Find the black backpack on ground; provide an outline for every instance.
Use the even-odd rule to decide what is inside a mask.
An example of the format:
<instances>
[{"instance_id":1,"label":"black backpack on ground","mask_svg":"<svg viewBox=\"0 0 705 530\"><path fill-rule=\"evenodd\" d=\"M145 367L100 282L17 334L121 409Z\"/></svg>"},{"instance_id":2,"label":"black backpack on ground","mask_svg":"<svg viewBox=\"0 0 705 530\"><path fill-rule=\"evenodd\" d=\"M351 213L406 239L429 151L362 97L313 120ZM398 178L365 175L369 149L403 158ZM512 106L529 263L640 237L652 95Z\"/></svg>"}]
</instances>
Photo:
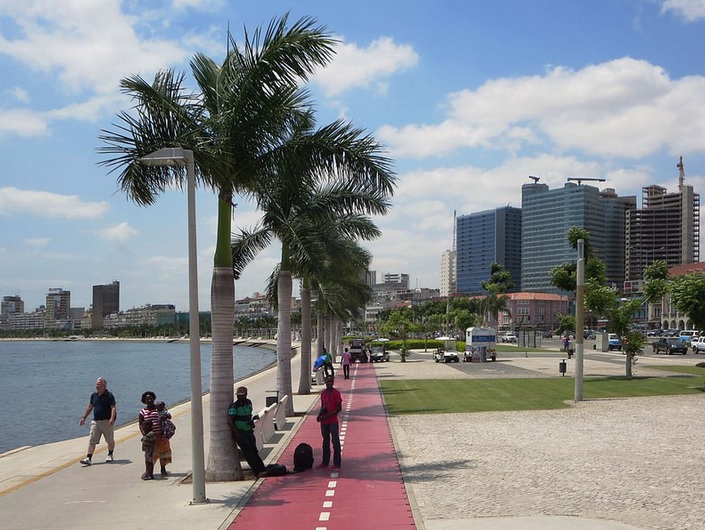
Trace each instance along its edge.
<instances>
[{"instance_id":1,"label":"black backpack on ground","mask_svg":"<svg viewBox=\"0 0 705 530\"><path fill-rule=\"evenodd\" d=\"M268 464L265 469L264 476L269 477L283 476L287 474L287 469L285 465L276 463Z\"/></svg>"},{"instance_id":2,"label":"black backpack on ground","mask_svg":"<svg viewBox=\"0 0 705 530\"><path fill-rule=\"evenodd\" d=\"M299 443L295 449L294 456L294 472L299 472L312 469L314 461L312 447L306 443Z\"/></svg>"}]
</instances>

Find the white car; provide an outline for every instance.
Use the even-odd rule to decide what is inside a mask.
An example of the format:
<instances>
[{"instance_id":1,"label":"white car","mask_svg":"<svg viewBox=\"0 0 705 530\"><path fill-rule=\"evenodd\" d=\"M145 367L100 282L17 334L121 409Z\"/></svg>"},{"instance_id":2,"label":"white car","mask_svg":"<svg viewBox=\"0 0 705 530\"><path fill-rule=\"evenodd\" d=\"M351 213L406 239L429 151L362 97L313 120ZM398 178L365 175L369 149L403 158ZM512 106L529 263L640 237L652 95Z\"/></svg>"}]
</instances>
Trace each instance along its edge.
<instances>
[{"instance_id":1,"label":"white car","mask_svg":"<svg viewBox=\"0 0 705 530\"><path fill-rule=\"evenodd\" d=\"M696 339L694 339L691 343L691 347L693 351L693 353L698 354L704 352L705 352L705 336L701 336Z\"/></svg>"},{"instance_id":2,"label":"white car","mask_svg":"<svg viewBox=\"0 0 705 530\"><path fill-rule=\"evenodd\" d=\"M518 342L518 338L515 333L511 332L506 332L501 338L501 342L510 343L516 343Z\"/></svg>"}]
</instances>

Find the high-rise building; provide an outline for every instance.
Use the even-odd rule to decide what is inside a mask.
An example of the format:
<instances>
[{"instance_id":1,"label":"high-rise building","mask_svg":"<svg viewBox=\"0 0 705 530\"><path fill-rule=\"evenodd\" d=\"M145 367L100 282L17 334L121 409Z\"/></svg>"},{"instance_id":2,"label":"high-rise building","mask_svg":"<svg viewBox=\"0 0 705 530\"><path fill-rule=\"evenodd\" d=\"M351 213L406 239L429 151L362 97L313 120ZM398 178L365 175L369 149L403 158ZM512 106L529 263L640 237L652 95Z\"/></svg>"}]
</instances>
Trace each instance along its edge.
<instances>
[{"instance_id":1,"label":"high-rise building","mask_svg":"<svg viewBox=\"0 0 705 530\"><path fill-rule=\"evenodd\" d=\"M634 281L643 279L643 269L655 260L666 260L671 267L699 262L699 211L700 205L699 194L695 193L692 186L685 185L684 181L685 175L682 158L677 166L680 170L678 192L668 193L666 188L655 185L642 188L642 209L633 208L627 212L626 237L627 252L626 259L627 280Z\"/></svg>"},{"instance_id":2,"label":"high-rise building","mask_svg":"<svg viewBox=\"0 0 705 530\"><path fill-rule=\"evenodd\" d=\"M7 316L11 314L24 313L25 309L25 305L24 302L19 295L15 295L11 296L4 296L1 303L0 310L0 315Z\"/></svg>"},{"instance_id":3,"label":"high-rise building","mask_svg":"<svg viewBox=\"0 0 705 530\"><path fill-rule=\"evenodd\" d=\"M521 287L523 291L544 292L559 292L550 282L550 271L558 265L576 260L576 251L570 245L567 238L568 230L574 226L586 229L589 233L589 241L592 251L605 263L607 280L616 287L622 285L624 280L625 217L627 211L636 205L636 196L619 197L611 188L601 192L597 187L569 182L562 187L550 190L547 185L535 182L522 185L522 244Z\"/></svg>"},{"instance_id":4,"label":"high-rise building","mask_svg":"<svg viewBox=\"0 0 705 530\"><path fill-rule=\"evenodd\" d=\"M119 312L119 302L120 286L119 281L114 281L110 284L104 285L94 285L92 295L92 303L91 324L94 329L99 329L103 327L103 322L105 317L111 314Z\"/></svg>"},{"instance_id":5,"label":"high-rise building","mask_svg":"<svg viewBox=\"0 0 705 530\"><path fill-rule=\"evenodd\" d=\"M493 262L502 264L509 273L517 291L522 289L521 267L522 261L522 209L508 206L456 217L456 292L464 294L473 295L485 293L480 283L489 279Z\"/></svg>"},{"instance_id":6,"label":"high-rise building","mask_svg":"<svg viewBox=\"0 0 705 530\"><path fill-rule=\"evenodd\" d=\"M445 250L441 256L440 271L440 297L446 297L456 292L456 252L453 250Z\"/></svg>"},{"instance_id":7,"label":"high-rise building","mask_svg":"<svg viewBox=\"0 0 705 530\"><path fill-rule=\"evenodd\" d=\"M58 329L70 327L70 291L65 291L60 288L50 288L46 296L45 328L50 329Z\"/></svg>"}]
</instances>

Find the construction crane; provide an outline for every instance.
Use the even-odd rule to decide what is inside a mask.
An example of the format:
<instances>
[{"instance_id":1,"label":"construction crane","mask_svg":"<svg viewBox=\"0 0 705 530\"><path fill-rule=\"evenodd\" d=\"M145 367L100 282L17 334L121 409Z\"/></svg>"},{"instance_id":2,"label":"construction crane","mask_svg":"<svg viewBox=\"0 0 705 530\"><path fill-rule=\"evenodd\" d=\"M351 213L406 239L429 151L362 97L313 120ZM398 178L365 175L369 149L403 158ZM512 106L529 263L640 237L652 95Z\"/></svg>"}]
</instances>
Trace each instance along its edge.
<instances>
[{"instance_id":1,"label":"construction crane","mask_svg":"<svg viewBox=\"0 0 705 530\"><path fill-rule=\"evenodd\" d=\"M607 179L603 178L583 177L569 177L568 176L567 181L577 181L578 185L581 185L582 181L592 181L603 182Z\"/></svg>"}]
</instances>

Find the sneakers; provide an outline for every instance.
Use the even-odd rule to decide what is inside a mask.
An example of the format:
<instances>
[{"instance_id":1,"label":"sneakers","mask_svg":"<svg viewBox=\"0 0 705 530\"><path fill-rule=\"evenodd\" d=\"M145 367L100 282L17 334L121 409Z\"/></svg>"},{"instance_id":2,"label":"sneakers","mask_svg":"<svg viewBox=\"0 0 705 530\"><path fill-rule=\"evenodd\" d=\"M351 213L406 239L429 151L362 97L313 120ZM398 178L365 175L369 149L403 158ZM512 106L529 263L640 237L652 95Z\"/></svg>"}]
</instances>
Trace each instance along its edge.
<instances>
[{"instance_id":1,"label":"sneakers","mask_svg":"<svg viewBox=\"0 0 705 530\"><path fill-rule=\"evenodd\" d=\"M336 465L334 465L329 468L332 471L336 471L340 470L340 466Z\"/></svg>"},{"instance_id":2,"label":"sneakers","mask_svg":"<svg viewBox=\"0 0 705 530\"><path fill-rule=\"evenodd\" d=\"M151 475L145 472L145 473L142 474L141 479L146 481L147 480L154 480L154 475Z\"/></svg>"},{"instance_id":3,"label":"sneakers","mask_svg":"<svg viewBox=\"0 0 705 530\"><path fill-rule=\"evenodd\" d=\"M326 469L328 468L328 464L324 463L320 463L316 468L317 469Z\"/></svg>"},{"instance_id":4,"label":"sneakers","mask_svg":"<svg viewBox=\"0 0 705 530\"><path fill-rule=\"evenodd\" d=\"M92 464L91 459L87 458L83 458L85 459L80 460L80 464L84 465L85 466L89 466Z\"/></svg>"},{"instance_id":5,"label":"sneakers","mask_svg":"<svg viewBox=\"0 0 705 530\"><path fill-rule=\"evenodd\" d=\"M110 463L114 461L114 459L113 455L109 455L111 454L107 455L105 462L108 463Z\"/></svg>"}]
</instances>

